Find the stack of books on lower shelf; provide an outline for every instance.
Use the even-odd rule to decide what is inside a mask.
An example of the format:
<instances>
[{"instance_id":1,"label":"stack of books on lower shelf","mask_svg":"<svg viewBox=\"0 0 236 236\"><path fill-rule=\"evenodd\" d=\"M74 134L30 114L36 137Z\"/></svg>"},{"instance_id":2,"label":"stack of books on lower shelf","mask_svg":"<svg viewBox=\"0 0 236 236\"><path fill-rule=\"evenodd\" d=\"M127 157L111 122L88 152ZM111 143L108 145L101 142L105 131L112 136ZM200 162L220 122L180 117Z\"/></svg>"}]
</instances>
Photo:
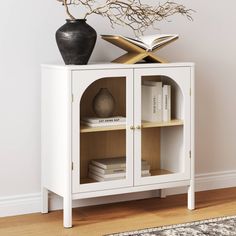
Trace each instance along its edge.
<instances>
[{"instance_id":1,"label":"stack of books on lower shelf","mask_svg":"<svg viewBox=\"0 0 236 236\"><path fill-rule=\"evenodd\" d=\"M126 158L124 157L112 157L110 158L97 159L91 160L91 161L89 165L89 178L99 182L123 179L126 177ZM149 176L150 176L150 166L146 160L142 160L142 177Z\"/></svg>"},{"instance_id":2,"label":"stack of books on lower shelf","mask_svg":"<svg viewBox=\"0 0 236 236\"><path fill-rule=\"evenodd\" d=\"M109 181L113 180L124 179L126 176L126 158L124 157L111 157L113 158L108 158L91 160L91 162L89 165L89 176L90 178L100 182L103 181Z\"/></svg>"},{"instance_id":3,"label":"stack of books on lower shelf","mask_svg":"<svg viewBox=\"0 0 236 236\"><path fill-rule=\"evenodd\" d=\"M150 171L150 166L146 160L142 160L142 163L141 166L142 164L141 169L142 169L141 172L141 176L144 177L151 176Z\"/></svg>"},{"instance_id":4,"label":"stack of books on lower shelf","mask_svg":"<svg viewBox=\"0 0 236 236\"><path fill-rule=\"evenodd\" d=\"M91 117L84 117L81 119L81 123L87 126L92 127L102 127L106 126L121 125L125 125L126 123L126 117L120 116L116 116L114 117L105 118Z\"/></svg>"}]
</instances>

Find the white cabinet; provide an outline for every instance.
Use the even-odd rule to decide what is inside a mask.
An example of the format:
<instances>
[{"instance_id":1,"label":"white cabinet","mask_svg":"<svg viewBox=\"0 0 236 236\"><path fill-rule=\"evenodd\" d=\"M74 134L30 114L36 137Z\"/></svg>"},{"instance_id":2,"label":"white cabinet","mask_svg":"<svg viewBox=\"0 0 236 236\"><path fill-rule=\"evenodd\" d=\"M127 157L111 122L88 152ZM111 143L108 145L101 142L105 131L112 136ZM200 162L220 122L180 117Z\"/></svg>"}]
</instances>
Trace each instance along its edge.
<instances>
[{"instance_id":1,"label":"white cabinet","mask_svg":"<svg viewBox=\"0 0 236 236\"><path fill-rule=\"evenodd\" d=\"M173 63L169 64L137 64L133 65L109 64L78 66L42 65L42 213L48 212L48 191L51 191L63 197L64 207L64 227L72 227L72 201L78 199L160 189L183 186L188 186L188 209L194 209L194 66L190 63ZM171 120L166 122L148 122L142 120L142 84L149 80L171 85ZM122 116L126 118L126 123L121 125L114 125L99 127L88 127L81 122L83 118L95 116L92 106L93 98L101 88L108 88L115 100L115 109L114 116ZM121 157L125 160L125 174L122 178L106 181L96 181L89 175L89 166L93 159ZM149 163L150 175L143 175L141 162Z\"/></svg>"}]
</instances>

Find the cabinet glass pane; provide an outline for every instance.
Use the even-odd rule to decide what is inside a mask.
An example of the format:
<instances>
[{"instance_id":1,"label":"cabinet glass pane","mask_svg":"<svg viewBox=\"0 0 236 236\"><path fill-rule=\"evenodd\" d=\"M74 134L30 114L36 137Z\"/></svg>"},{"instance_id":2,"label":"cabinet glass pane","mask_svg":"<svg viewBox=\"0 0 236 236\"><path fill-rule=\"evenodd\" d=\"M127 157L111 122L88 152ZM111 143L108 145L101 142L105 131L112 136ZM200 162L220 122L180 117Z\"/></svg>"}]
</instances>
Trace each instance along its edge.
<instances>
[{"instance_id":1,"label":"cabinet glass pane","mask_svg":"<svg viewBox=\"0 0 236 236\"><path fill-rule=\"evenodd\" d=\"M183 129L184 125L183 114L183 96L179 87L171 78L164 76L143 76L142 79L141 99L142 103L141 107L142 113L141 144L141 158L140 173L141 177L157 176L183 172L184 164L183 146L184 142L183 137Z\"/></svg>"},{"instance_id":2,"label":"cabinet glass pane","mask_svg":"<svg viewBox=\"0 0 236 236\"><path fill-rule=\"evenodd\" d=\"M86 184L91 183L112 181L125 179L127 171L126 164L126 77L119 77L117 78L101 78L89 86L83 95L80 104L80 180L80 184ZM113 104L114 108L110 115L103 115L104 113L108 113L109 107ZM98 118L98 121L94 122L93 118ZM98 98L95 103L94 98ZM93 121L89 120L92 116Z\"/></svg>"}]
</instances>

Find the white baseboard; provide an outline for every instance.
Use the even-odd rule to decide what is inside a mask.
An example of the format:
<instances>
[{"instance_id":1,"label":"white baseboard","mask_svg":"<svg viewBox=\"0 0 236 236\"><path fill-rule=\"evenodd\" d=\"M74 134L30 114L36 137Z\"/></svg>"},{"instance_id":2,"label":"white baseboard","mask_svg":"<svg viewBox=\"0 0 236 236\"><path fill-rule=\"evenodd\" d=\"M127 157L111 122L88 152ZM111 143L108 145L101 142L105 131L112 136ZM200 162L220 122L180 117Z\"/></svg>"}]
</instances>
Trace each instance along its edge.
<instances>
[{"instance_id":1,"label":"white baseboard","mask_svg":"<svg viewBox=\"0 0 236 236\"><path fill-rule=\"evenodd\" d=\"M20 195L8 197L0 197L0 217L17 215L33 213L40 212L40 205L41 193L36 193L34 194ZM236 187L236 170L232 171L216 172L204 174L198 174L196 177L196 191L203 191L223 188ZM73 201L73 207L78 207L83 206L104 204L108 203L126 201L153 197L158 196L158 191L149 191L147 192L135 193L127 194L112 196L102 197L90 199L85 199L77 201ZM50 210L62 209L62 198L52 195L50 199ZM177 194L186 193L187 189L186 187L176 188L166 190L167 195L172 195Z\"/></svg>"},{"instance_id":2,"label":"white baseboard","mask_svg":"<svg viewBox=\"0 0 236 236\"><path fill-rule=\"evenodd\" d=\"M232 171L215 172L200 174L196 175L195 180L195 184L196 192L225 188L236 187L236 169ZM167 195L173 195L178 194L187 193L187 187L181 187L177 188L167 189L166 192Z\"/></svg>"},{"instance_id":3,"label":"white baseboard","mask_svg":"<svg viewBox=\"0 0 236 236\"><path fill-rule=\"evenodd\" d=\"M0 200L0 217L17 215L34 213L37 212L39 212L40 208L40 205L41 193L34 193L36 194L19 195L7 197L1 197Z\"/></svg>"}]
</instances>

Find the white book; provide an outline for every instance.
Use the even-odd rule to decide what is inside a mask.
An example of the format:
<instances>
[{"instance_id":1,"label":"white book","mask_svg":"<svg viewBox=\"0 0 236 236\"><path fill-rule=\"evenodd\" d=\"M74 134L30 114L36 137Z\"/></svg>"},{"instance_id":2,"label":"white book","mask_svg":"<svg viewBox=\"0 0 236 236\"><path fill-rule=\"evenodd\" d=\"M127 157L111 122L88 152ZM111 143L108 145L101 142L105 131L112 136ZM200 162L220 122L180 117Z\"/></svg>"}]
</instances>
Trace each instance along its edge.
<instances>
[{"instance_id":1,"label":"white book","mask_svg":"<svg viewBox=\"0 0 236 236\"><path fill-rule=\"evenodd\" d=\"M84 117L83 116L82 121L85 122L93 124L102 124L107 123L111 124L119 122L126 122L126 117L120 116L116 116L114 117L105 118L91 117Z\"/></svg>"},{"instance_id":2,"label":"white book","mask_svg":"<svg viewBox=\"0 0 236 236\"><path fill-rule=\"evenodd\" d=\"M126 157L110 157L112 158L107 158L97 159L91 160L91 164L89 165L94 166L100 168L104 170L118 170L125 169L126 167ZM142 160L142 162L141 164L144 169L150 168L150 167L146 160Z\"/></svg>"},{"instance_id":3,"label":"white book","mask_svg":"<svg viewBox=\"0 0 236 236\"><path fill-rule=\"evenodd\" d=\"M147 173L143 174L143 172L141 176L144 177L151 176L151 173Z\"/></svg>"},{"instance_id":4,"label":"white book","mask_svg":"<svg viewBox=\"0 0 236 236\"><path fill-rule=\"evenodd\" d=\"M101 123L94 123L86 122L82 120L81 119L81 124L83 124L90 127L102 127L111 126L122 125L126 125L126 121L111 122Z\"/></svg>"},{"instance_id":5,"label":"white book","mask_svg":"<svg viewBox=\"0 0 236 236\"><path fill-rule=\"evenodd\" d=\"M142 120L148 121L150 122L154 122L158 120L157 108L157 104L156 87L154 86L146 85L142 85L142 96L141 94L142 100Z\"/></svg>"},{"instance_id":6,"label":"white book","mask_svg":"<svg viewBox=\"0 0 236 236\"><path fill-rule=\"evenodd\" d=\"M90 173L94 175L96 175L105 179L118 178L125 178L126 174L125 172L121 173L104 174L102 174L98 172L91 169L90 168L89 173Z\"/></svg>"},{"instance_id":7,"label":"white book","mask_svg":"<svg viewBox=\"0 0 236 236\"><path fill-rule=\"evenodd\" d=\"M89 178L93 179L100 182L107 181L117 180L124 179L124 177L119 177L111 178L107 178L101 177L89 172Z\"/></svg>"},{"instance_id":8,"label":"white book","mask_svg":"<svg viewBox=\"0 0 236 236\"><path fill-rule=\"evenodd\" d=\"M124 36L120 35L102 35L100 36L111 37L119 37L124 39L148 51L151 51L160 47L168 43L169 42L176 40L179 36L176 34L155 34L151 35L147 35L134 38Z\"/></svg>"},{"instance_id":9,"label":"white book","mask_svg":"<svg viewBox=\"0 0 236 236\"><path fill-rule=\"evenodd\" d=\"M145 175L150 175L150 171L148 170L142 170L141 172L142 176Z\"/></svg>"},{"instance_id":10,"label":"white book","mask_svg":"<svg viewBox=\"0 0 236 236\"><path fill-rule=\"evenodd\" d=\"M144 170L150 170L150 165L148 164L143 164L142 162L142 168L141 166L142 170L146 171Z\"/></svg>"},{"instance_id":11,"label":"white book","mask_svg":"<svg viewBox=\"0 0 236 236\"><path fill-rule=\"evenodd\" d=\"M125 173L126 169L125 167L118 169L120 168L112 169L104 169L94 165L90 164L89 166L89 170L95 171L101 174L105 174L103 175L110 174L121 173Z\"/></svg>"},{"instance_id":12,"label":"white book","mask_svg":"<svg viewBox=\"0 0 236 236\"><path fill-rule=\"evenodd\" d=\"M162 121L162 82L152 81L143 81L144 85L146 85L155 86L156 90L157 106L157 120L155 121L160 122Z\"/></svg>"},{"instance_id":13,"label":"white book","mask_svg":"<svg viewBox=\"0 0 236 236\"><path fill-rule=\"evenodd\" d=\"M171 86L169 85L163 85L163 121L166 122L170 121L171 119Z\"/></svg>"},{"instance_id":14,"label":"white book","mask_svg":"<svg viewBox=\"0 0 236 236\"><path fill-rule=\"evenodd\" d=\"M118 169L125 168L126 166L126 158L124 157L114 157L110 158L107 158L91 160L91 164L92 164L101 168L106 169Z\"/></svg>"}]
</instances>

